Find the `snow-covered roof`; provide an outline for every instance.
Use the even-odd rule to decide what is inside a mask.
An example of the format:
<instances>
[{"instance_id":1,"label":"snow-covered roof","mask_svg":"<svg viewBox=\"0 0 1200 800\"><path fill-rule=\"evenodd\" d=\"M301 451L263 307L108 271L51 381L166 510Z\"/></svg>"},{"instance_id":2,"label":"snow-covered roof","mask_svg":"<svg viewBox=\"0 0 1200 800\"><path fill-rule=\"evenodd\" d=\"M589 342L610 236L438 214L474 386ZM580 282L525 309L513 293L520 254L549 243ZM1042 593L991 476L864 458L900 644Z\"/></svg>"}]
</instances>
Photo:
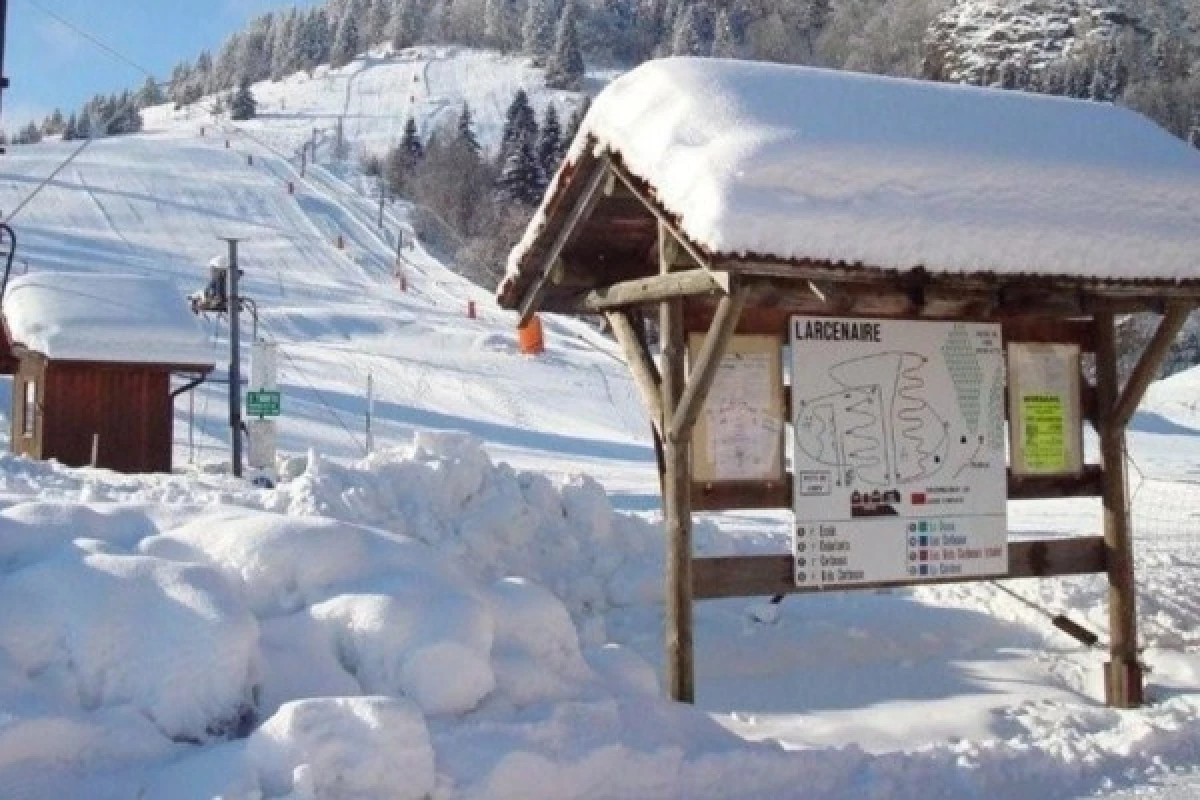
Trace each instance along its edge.
<instances>
[{"instance_id":1,"label":"snow-covered roof","mask_svg":"<svg viewBox=\"0 0 1200 800\"><path fill-rule=\"evenodd\" d=\"M1087 281L1200 281L1200 154L1141 116L1116 106L1022 93L744 61L676 58L649 62L614 81L596 99L542 207L508 260L510 277L538 267L536 257L554 233L550 219L564 207L557 196L578 172L571 165L606 151L642 182L688 238L713 259L727 258L819 262L901 270L921 267L932 273L1059 276Z\"/></svg>"},{"instance_id":2,"label":"snow-covered roof","mask_svg":"<svg viewBox=\"0 0 1200 800\"><path fill-rule=\"evenodd\" d=\"M4 320L13 343L55 360L156 364L210 368L214 367L213 351L182 295L171 281L154 277L92 273L41 272L12 278L3 299Z\"/></svg>"}]
</instances>

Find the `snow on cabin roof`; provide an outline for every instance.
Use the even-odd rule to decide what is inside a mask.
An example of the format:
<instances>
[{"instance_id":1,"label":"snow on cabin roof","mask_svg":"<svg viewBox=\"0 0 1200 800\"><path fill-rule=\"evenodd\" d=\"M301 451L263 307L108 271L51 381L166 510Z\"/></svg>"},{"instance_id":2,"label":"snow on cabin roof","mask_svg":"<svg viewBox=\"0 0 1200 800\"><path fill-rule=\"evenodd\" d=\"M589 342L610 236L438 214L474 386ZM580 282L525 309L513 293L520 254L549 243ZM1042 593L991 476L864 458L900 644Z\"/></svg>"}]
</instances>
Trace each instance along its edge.
<instances>
[{"instance_id":1,"label":"snow on cabin roof","mask_svg":"<svg viewBox=\"0 0 1200 800\"><path fill-rule=\"evenodd\" d=\"M1089 280L1172 281L1200 278L1200 154L1141 116L1112 105L1021 93L798 67L714 59L675 58L649 62L614 81L596 99L566 161L574 164L588 146L615 154L630 173L646 183L663 209L676 216L682 232L711 256L832 262L900 270L922 267L934 273L1031 274ZM568 171L563 170L509 261L509 276L540 265L522 263L547 229L545 212Z\"/></svg>"},{"instance_id":2,"label":"snow on cabin roof","mask_svg":"<svg viewBox=\"0 0 1200 800\"><path fill-rule=\"evenodd\" d=\"M181 294L170 280L143 276L90 273L43 272L12 278L3 299L4 320L14 343L52 359L125 363L163 364L212 368L214 364L213 351Z\"/></svg>"}]
</instances>

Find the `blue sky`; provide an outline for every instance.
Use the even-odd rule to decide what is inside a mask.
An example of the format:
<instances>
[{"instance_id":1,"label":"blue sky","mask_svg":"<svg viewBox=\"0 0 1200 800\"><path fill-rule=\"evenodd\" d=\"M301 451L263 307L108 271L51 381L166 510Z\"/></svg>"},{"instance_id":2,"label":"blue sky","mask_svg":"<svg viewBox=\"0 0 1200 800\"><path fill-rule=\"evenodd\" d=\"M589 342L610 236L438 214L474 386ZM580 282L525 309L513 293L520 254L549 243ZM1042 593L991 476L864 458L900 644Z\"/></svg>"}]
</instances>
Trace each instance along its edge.
<instances>
[{"instance_id":1,"label":"blue sky","mask_svg":"<svg viewBox=\"0 0 1200 800\"><path fill-rule=\"evenodd\" d=\"M35 0L38 4L60 15L164 80L177 61L193 59L203 49L216 50L225 37L256 15L280 8L317 5L317 0L77 0ZM1 127L11 131L31 119L39 119L57 106L67 113L95 94L140 86L146 76L80 37L24 0L10 0L4 68L13 86L3 93Z\"/></svg>"}]
</instances>

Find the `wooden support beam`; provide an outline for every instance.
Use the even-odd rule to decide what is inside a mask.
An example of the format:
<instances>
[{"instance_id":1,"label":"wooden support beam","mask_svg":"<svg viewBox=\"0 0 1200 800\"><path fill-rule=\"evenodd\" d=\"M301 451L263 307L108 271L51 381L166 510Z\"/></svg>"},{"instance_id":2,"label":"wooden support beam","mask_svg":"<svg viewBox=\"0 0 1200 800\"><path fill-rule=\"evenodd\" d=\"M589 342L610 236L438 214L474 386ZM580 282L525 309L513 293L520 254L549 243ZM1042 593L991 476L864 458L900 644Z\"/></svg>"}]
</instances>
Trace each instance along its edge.
<instances>
[{"instance_id":1,"label":"wooden support beam","mask_svg":"<svg viewBox=\"0 0 1200 800\"><path fill-rule=\"evenodd\" d=\"M663 436L663 504L667 550L665 611L666 643L666 674L669 697L678 702L693 703L695 698L692 604L692 516L690 504L690 437ZM664 422L674 417L685 387L686 336L683 321L683 298L664 300L661 306L660 338L662 347L661 396ZM663 273L669 272L672 266L667 249L670 233L660 222L659 238L660 268Z\"/></svg>"},{"instance_id":2,"label":"wooden support beam","mask_svg":"<svg viewBox=\"0 0 1200 800\"><path fill-rule=\"evenodd\" d=\"M1008 546L1009 571L1007 576L980 577L962 576L918 581L879 582L839 588L870 589L890 588L937 583L969 582L1010 578L1045 577L1098 573L1106 570L1106 551L1103 537L1092 536L1050 540L1010 542ZM703 558L695 559L693 566L693 592L696 599L712 599L734 597L774 596L795 593L813 593L823 591L815 587L797 587L794 578L794 560L792 554Z\"/></svg>"},{"instance_id":3,"label":"wooden support beam","mask_svg":"<svg viewBox=\"0 0 1200 800\"><path fill-rule=\"evenodd\" d=\"M562 252L581 221L587 218L602 195L600 191L610 167L610 159L606 155L598 159L581 193L570 210L549 249L543 256L542 271L535 281L526 291L519 304L519 327L525 325L537 310L550 284Z\"/></svg>"},{"instance_id":4,"label":"wooden support beam","mask_svg":"<svg viewBox=\"0 0 1200 800\"><path fill-rule=\"evenodd\" d=\"M692 507L694 511L703 511L791 509L793 505L793 477L788 473L781 482L755 482L695 483L692 490ZM1101 496L1103 492L1104 470L1100 465L1086 465L1081 475L1045 476L1008 476L1008 497L1013 500L1052 499Z\"/></svg>"},{"instance_id":5,"label":"wooden support beam","mask_svg":"<svg viewBox=\"0 0 1200 800\"><path fill-rule=\"evenodd\" d=\"M635 178L619 162L610 162L610 169L625 186L627 190L641 201L643 205L658 221L660 233L660 256L670 264L677 260L670 251L670 247L675 246L682 248L690 257L696 266L708 269L712 267L710 260L681 233L674 220L663 211L654 200L644 192ZM670 235L669 241L662 238L664 230Z\"/></svg>"},{"instance_id":6,"label":"wooden support beam","mask_svg":"<svg viewBox=\"0 0 1200 800\"><path fill-rule=\"evenodd\" d=\"M1180 305L1171 305L1159 323L1154 335L1139 359L1112 412L1110 423L1123 429L1127 426L1142 399L1147 388L1157 375L1162 362L1191 311L1191 307Z\"/></svg>"},{"instance_id":7,"label":"wooden support beam","mask_svg":"<svg viewBox=\"0 0 1200 800\"><path fill-rule=\"evenodd\" d=\"M667 299L703 295L728 295L731 288L731 278L728 272L714 272L703 269L691 269L683 272L673 272L621 282L589 291L583 294L578 304L578 311L582 313L600 313L633 306L657 303Z\"/></svg>"},{"instance_id":8,"label":"wooden support beam","mask_svg":"<svg viewBox=\"0 0 1200 800\"><path fill-rule=\"evenodd\" d=\"M727 295L720 301L712 324L695 359L685 388L670 423L669 437L682 439L691 437L693 426L706 400L721 361L747 299L746 292L735 289L732 294ZM680 322L682 328L682 314Z\"/></svg>"},{"instance_id":9,"label":"wooden support beam","mask_svg":"<svg viewBox=\"0 0 1200 800\"><path fill-rule=\"evenodd\" d=\"M1128 502L1125 457L1125 430L1118 420L1118 378L1114 315L1105 311L1094 316L1096 350L1097 402L1101 456L1105 470L1103 498L1104 539L1107 553L1110 659L1105 666L1106 703L1119 709L1137 707L1143 703L1143 671L1138 657L1137 640L1136 597L1130 516Z\"/></svg>"},{"instance_id":10,"label":"wooden support beam","mask_svg":"<svg viewBox=\"0 0 1200 800\"><path fill-rule=\"evenodd\" d=\"M638 391L644 407L651 420L657 434L662 437L663 427L661 377L646 346L644 339L639 335L637 326L627 311L615 311L605 314L615 337L622 348L626 362Z\"/></svg>"}]
</instances>

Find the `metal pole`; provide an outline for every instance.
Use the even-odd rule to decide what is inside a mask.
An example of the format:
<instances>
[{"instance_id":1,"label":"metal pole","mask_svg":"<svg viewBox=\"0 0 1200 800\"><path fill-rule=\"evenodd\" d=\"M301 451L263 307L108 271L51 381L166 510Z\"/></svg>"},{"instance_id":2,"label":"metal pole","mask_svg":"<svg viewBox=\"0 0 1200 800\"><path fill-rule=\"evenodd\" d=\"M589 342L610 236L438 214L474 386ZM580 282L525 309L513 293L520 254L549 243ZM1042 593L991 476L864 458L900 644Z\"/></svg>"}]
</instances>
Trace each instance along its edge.
<instances>
[{"instance_id":1,"label":"metal pole","mask_svg":"<svg viewBox=\"0 0 1200 800\"><path fill-rule=\"evenodd\" d=\"M240 377L240 333L239 324L240 318L239 271L237 256L237 245L239 240L235 238L225 238L229 245L229 267L227 271L228 299L228 309L230 329L229 402L232 454L232 473L235 477L242 478L242 431Z\"/></svg>"},{"instance_id":2,"label":"metal pole","mask_svg":"<svg viewBox=\"0 0 1200 800\"><path fill-rule=\"evenodd\" d=\"M374 402L373 374L369 372L367 378L367 405L365 425L365 435L366 449L368 454L373 453L374 445L372 426Z\"/></svg>"},{"instance_id":3,"label":"metal pole","mask_svg":"<svg viewBox=\"0 0 1200 800\"><path fill-rule=\"evenodd\" d=\"M0 97L2 94L3 90L9 88L9 81L8 77L4 75L4 61L7 23L7 0L0 0ZM3 148L0 148L0 152L3 152Z\"/></svg>"},{"instance_id":4,"label":"metal pole","mask_svg":"<svg viewBox=\"0 0 1200 800\"><path fill-rule=\"evenodd\" d=\"M381 175L379 178L379 201L378 220L377 227L382 230L384 226L384 207L385 201L386 185Z\"/></svg>"}]
</instances>

